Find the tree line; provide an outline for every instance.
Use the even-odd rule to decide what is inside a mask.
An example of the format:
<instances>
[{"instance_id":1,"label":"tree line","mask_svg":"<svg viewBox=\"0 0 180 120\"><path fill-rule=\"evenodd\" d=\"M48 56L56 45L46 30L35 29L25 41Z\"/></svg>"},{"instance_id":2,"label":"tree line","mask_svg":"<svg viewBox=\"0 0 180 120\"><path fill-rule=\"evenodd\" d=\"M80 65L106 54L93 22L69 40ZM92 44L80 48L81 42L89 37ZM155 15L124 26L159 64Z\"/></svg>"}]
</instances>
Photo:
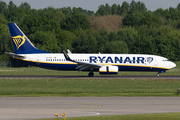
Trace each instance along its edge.
<instances>
[{"instance_id":1,"label":"tree line","mask_svg":"<svg viewBox=\"0 0 180 120\"><path fill-rule=\"evenodd\" d=\"M151 54L158 55L166 57L171 60L176 61L180 60L180 2L175 9L171 7L165 10L160 8L154 11L149 11L143 2L136 2L133 0L131 3L124 2L120 5L121 4L114 4L111 6L106 3L105 5L100 5L95 13L92 11L81 8L72 7L68 7L58 8L49 7L42 9L31 9L31 6L25 2L18 6L11 1L7 5L6 2L0 1L0 61L7 61L13 59L4 53L7 52L13 52L14 50L12 45L11 38L8 27L8 22L15 22L32 42L37 48L50 52L57 53L61 53L61 49L69 49L75 53L117 53L121 54L125 53L132 54Z\"/></svg>"}]
</instances>

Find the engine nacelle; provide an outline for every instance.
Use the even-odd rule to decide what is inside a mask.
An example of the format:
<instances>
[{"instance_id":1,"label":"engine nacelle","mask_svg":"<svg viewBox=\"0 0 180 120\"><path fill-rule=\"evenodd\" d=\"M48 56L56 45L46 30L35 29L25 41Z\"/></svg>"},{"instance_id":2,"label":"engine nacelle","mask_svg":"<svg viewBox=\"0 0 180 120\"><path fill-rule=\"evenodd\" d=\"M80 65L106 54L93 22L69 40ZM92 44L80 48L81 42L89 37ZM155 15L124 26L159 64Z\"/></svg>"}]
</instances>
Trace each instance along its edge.
<instances>
[{"instance_id":1,"label":"engine nacelle","mask_svg":"<svg viewBox=\"0 0 180 120\"><path fill-rule=\"evenodd\" d=\"M103 67L99 68L99 74L118 74L118 67L116 66L101 66Z\"/></svg>"}]
</instances>

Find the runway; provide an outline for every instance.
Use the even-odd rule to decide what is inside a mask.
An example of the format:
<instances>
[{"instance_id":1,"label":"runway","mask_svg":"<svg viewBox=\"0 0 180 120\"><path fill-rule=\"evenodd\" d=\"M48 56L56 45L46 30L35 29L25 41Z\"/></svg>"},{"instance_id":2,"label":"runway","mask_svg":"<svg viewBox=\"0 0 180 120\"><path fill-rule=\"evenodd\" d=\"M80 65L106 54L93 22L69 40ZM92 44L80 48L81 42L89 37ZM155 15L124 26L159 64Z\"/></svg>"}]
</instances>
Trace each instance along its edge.
<instances>
[{"instance_id":1,"label":"runway","mask_svg":"<svg viewBox=\"0 0 180 120\"><path fill-rule=\"evenodd\" d=\"M154 76L96 76L92 77L84 76L72 76L56 75L38 75L34 76L30 75L10 75L12 76L4 75L0 75L0 78L33 78L31 79L38 78L52 78L67 79L179 79L180 81L180 76L158 76L160 77Z\"/></svg>"},{"instance_id":2,"label":"runway","mask_svg":"<svg viewBox=\"0 0 180 120\"><path fill-rule=\"evenodd\" d=\"M74 117L93 116L114 115L137 114L163 113L178 112L180 112L180 104L179 97L0 97L0 120L15 120L36 119L40 119L57 118L53 115L56 113L60 114L60 118L62 118L61 114L66 113L66 117Z\"/></svg>"}]
</instances>

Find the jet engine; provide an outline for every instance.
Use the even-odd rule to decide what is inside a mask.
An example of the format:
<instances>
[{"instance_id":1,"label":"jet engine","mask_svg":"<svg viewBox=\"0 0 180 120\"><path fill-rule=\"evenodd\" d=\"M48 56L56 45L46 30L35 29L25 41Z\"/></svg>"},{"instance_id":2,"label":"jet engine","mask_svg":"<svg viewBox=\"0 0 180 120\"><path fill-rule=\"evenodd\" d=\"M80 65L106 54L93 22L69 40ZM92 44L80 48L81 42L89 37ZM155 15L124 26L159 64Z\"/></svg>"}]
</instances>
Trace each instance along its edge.
<instances>
[{"instance_id":1,"label":"jet engine","mask_svg":"<svg viewBox=\"0 0 180 120\"><path fill-rule=\"evenodd\" d=\"M118 67L116 66L101 66L103 67L99 68L99 74L118 74Z\"/></svg>"}]
</instances>

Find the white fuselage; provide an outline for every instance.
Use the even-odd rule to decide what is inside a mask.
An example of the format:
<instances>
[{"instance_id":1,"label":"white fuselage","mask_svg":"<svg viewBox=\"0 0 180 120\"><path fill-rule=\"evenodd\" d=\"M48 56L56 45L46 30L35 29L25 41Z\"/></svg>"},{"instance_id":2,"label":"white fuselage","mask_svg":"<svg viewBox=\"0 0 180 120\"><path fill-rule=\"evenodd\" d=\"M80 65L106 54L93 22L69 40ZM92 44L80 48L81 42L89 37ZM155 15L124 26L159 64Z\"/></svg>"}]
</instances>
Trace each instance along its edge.
<instances>
[{"instance_id":1,"label":"white fuselage","mask_svg":"<svg viewBox=\"0 0 180 120\"><path fill-rule=\"evenodd\" d=\"M73 60L82 62L87 63L97 64L101 65L110 66L118 66L120 72L121 71L159 71L168 70L173 68L176 66L173 62L169 61L168 60L167 58L159 56L153 55L133 54L68 54L71 58ZM39 66L51 68L50 67L60 70L77 70L79 69L75 69L77 64L77 63L72 62L70 61L66 61L66 60L63 54L43 53L45 54L24 54L26 57L22 59L22 58L15 57L15 59L16 59L30 63L35 64L36 64Z\"/></svg>"}]
</instances>

